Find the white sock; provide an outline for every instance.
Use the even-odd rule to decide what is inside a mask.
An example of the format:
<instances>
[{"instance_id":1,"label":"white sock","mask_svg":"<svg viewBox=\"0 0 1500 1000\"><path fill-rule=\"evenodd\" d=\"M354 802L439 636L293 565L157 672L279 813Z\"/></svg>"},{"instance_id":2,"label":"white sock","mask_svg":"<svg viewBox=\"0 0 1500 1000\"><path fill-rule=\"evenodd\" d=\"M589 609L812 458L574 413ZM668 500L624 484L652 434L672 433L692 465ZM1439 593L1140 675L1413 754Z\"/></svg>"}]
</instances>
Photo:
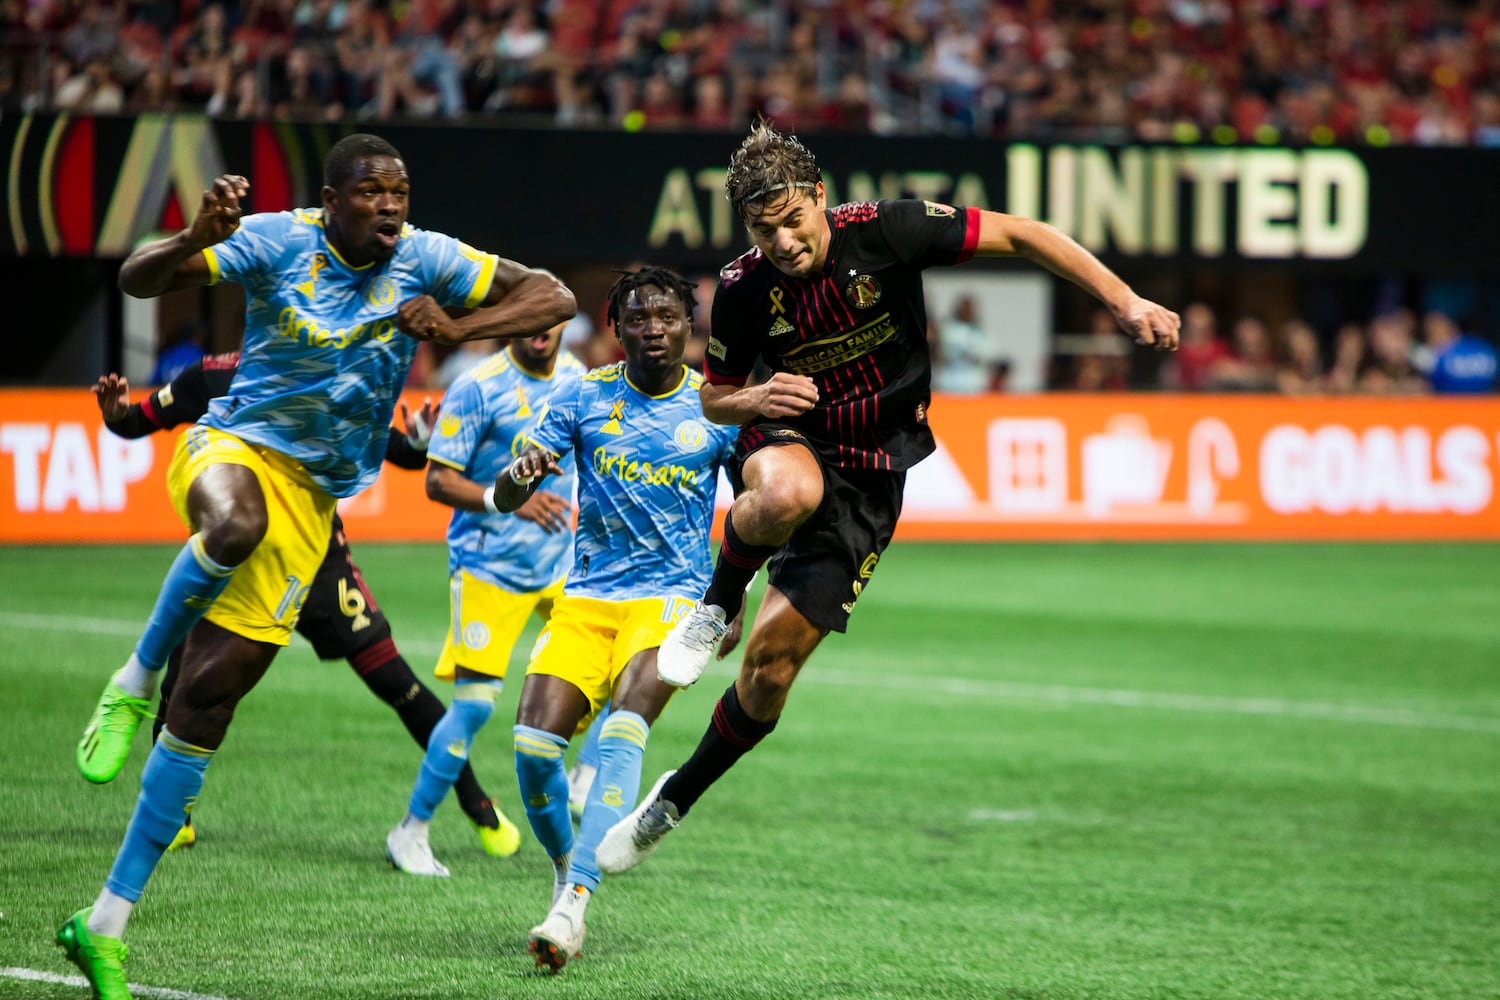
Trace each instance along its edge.
<instances>
[{"instance_id":1,"label":"white sock","mask_svg":"<svg viewBox=\"0 0 1500 1000\"><path fill-rule=\"evenodd\" d=\"M578 883L569 883L565 888L557 904L565 907L572 912L578 920L582 920L593 891Z\"/></svg>"},{"instance_id":2,"label":"white sock","mask_svg":"<svg viewBox=\"0 0 1500 1000\"><path fill-rule=\"evenodd\" d=\"M87 928L90 933L117 939L122 937L128 920L135 904L105 888L101 892L93 907L87 922Z\"/></svg>"},{"instance_id":3,"label":"white sock","mask_svg":"<svg viewBox=\"0 0 1500 1000\"><path fill-rule=\"evenodd\" d=\"M408 811L398 827L403 831L423 838L427 838L431 820L420 819Z\"/></svg>"},{"instance_id":4,"label":"white sock","mask_svg":"<svg viewBox=\"0 0 1500 1000\"><path fill-rule=\"evenodd\" d=\"M552 895L552 904L555 905L566 889L568 885L567 875L570 869L571 860L571 852L560 858L551 859L554 869L554 885Z\"/></svg>"},{"instance_id":5,"label":"white sock","mask_svg":"<svg viewBox=\"0 0 1500 1000\"><path fill-rule=\"evenodd\" d=\"M155 695L158 685L161 671L149 669L141 663L133 651L127 662L113 677L113 682L130 696L149 699Z\"/></svg>"}]
</instances>

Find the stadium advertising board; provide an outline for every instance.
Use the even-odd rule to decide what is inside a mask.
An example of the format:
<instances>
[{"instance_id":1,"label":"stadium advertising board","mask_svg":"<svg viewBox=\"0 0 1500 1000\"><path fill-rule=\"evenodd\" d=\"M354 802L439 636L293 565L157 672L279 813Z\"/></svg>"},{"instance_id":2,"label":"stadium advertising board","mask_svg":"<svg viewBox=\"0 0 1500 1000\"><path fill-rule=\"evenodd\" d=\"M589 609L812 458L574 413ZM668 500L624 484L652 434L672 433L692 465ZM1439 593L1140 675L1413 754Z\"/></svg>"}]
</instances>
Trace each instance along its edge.
<instances>
[{"instance_id":1,"label":"stadium advertising board","mask_svg":"<svg viewBox=\"0 0 1500 1000\"><path fill-rule=\"evenodd\" d=\"M894 197L923 198L1044 218L1110 260L1296 261L1301 267L1500 273L1500 244L1487 237L1500 229L1500 149L1404 148L1368 149L1035 144L925 137L812 136L832 203ZM726 162L740 135L383 126L378 131L401 148L413 173L413 224L459 235L472 244L547 266L587 265L643 258L685 267L721 266L747 244L721 193ZM104 118L35 114L0 118L0 145L10 165L5 226L0 224L0 253L122 258L145 233L180 226L212 177L227 170L248 175L255 212L310 206L318 203L323 155L348 126L220 121L189 114Z\"/></svg>"},{"instance_id":2,"label":"stadium advertising board","mask_svg":"<svg viewBox=\"0 0 1500 1000\"><path fill-rule=\"evenodd\" d=\"M1500 400L1398 399L1297 400L1274 397L1091 395L939 397L930 411L940 450L910 473L899 536L908 539L969 540L1167 539L1500 539ZM5 390L0 399L0 543L173 541L184 535L165 495L164 476L176 438L171 433L125 442L104 429L92 397L85 390ZM360 540L443 540L448 511L426 499L422 474L387 467L372 489L340 505L353 538Z\"/></svg>"}]
</instances>

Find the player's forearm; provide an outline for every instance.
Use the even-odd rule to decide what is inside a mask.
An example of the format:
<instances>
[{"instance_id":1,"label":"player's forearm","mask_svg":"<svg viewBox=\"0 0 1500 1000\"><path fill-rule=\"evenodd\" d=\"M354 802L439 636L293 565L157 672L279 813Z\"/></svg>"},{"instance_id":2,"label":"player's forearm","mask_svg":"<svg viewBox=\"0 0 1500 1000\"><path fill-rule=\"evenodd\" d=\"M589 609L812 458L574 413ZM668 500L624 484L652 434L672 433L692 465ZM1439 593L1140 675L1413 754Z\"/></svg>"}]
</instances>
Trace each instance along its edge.
<instances>
[{"instance_id":1,"label":"player's forearm","mask_svg":"<svg viewBox=\"0 0 1500 1000\"><path fill-rule=\"evenodd\" d=\"M568 287L550 274L538 271L528 275L511 288L497 304L481 308L453 321L454 335L438 337L442 342L451 343L480 339L525 337L541 333L572 318L576 313L576 300Z\"/></svg>"},{"instance_id":2,"label":"player's forearm","mask_svg":"<svg viewBox=\"0 0 1500 1000\"><path fill-rule=\"evenodd\" d=\"M1009 240L1014 252L1081 287L1116 313L1122 312L1132 297L1131 289L1090 252L1064 233L1052 226L1036 220L1008 216Z\"/></svg>"},{"instance_id":3,"label":"player's forearm","mask_svg":"<svg viewBox=\"0 0 1500 1000\"><path fill-rule=\"evenodd\" d=\"M147 243L137 248L122 264L118 279L118 287L125 293L138 298L148 298L158 296L169 290L180 267L205 248L192 241L190 230L185 229L174 235Z\"/></svg>"},{"instance_id":4,"label":"player's forearm","mask_svg":"<svg viewBox=\"0 0 1500 1000\"><path fill-rule=\"evenodd\" d=\"M433 463L429 467L426 483L426 491L429 499L452 508L472 512L483 512L487 509L484 504L485 486L474 482L452 468Z\"/></svg>"},{"instance_id":5,"label":"player's forearm","mask_svg":"<svg viewBox=\"0 0 1500 1000\"><path fill-rule=\"evenodd\" d=\"M134 403L129 406L124 414L114 420L105 419L106 427L115 435L125 439L138 439L146 436L161 428L147 417L139 403Z\"/></svg>"},{"instance_id":6,"label":"player's forearm","mask_svg":"<svg viewBox=\"0 0 1500 1000\"><path fill-rule=\"evenodd\" d=\"M715 385L705 382L700 389L700 400L705 417L713 423L732 426L745 424L760 416L764 390L762 386L745 386Z\"/></svg>"},{"instance_id":7,"label":"player's forearm","mask_svg":"<svg viewBox=\"0 0 1500 1000\"><path fill-rule=\"evenodd\" d=\"M406 434L392 426L389 431L385 460L399 468L414 471L422 469L427 463L427 454L425 449L415 447L408 440Z\"/></svg>"}]
</instances>

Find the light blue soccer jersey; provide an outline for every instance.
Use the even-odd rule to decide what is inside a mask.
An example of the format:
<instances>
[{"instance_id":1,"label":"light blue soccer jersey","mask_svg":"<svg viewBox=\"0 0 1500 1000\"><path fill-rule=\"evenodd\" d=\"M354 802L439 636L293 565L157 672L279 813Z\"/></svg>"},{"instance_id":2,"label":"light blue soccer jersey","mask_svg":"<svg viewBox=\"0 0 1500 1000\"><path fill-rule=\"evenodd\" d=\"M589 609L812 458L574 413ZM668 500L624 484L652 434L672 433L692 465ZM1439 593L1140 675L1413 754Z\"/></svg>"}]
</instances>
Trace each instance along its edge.
<instances>
[{"instance_id":1,"label":"light blue soccer jersey","mask_svg":"<svg viewBox=\"0 0 1500 1000\"><path fill-rule=\"evenodd\" d=\"M590 371L580 380L558 391L529 437L530 442L557 455L576 454L580 513L573 566L565 583L565 594L616 601L674 595L696 600L706 587L712 567L709 537L719 470L731 457L739 428L710 424L702 414L698 391L704 376L684 368L685 376L678 388L657 398L643 393L628 383L624 361Z\"/></svg>"},{"instance_id":2,"label":"light blue soccer jersey","mask_svg":"<svg viewBox=\"0 0 1500 1000\"><path fill-rule=\"evenodd\" d=\"M371 485L379 473L396 398L404 382L418 342L396 330L395 315L402 302L427 293L443 306L476 306L488 293L498 259L447 236L405 226L392 259L356 269L343 261L327 240L320 209L247 216L229 239L204 251L213 279L244 285L247 297L246 327L240 363L227 395L214 399L201 422L301 461L313 480L335 497L347 497Z\"/></svg>"},{"instance_id":3,"label":"light blue soccer jersey","mask_svg":"<svg viewBox=\"0 0 1500 1000\"><path fill-rule=\"evenodd\" d=\"M522 433L536 423L554 394L583 376L586 367L567 351L560 353L552 376L538 376L517 365L509 350L503 350L456 380L446 393L428 451L428 460L456 469L468 479L489 486L523 448ZM572 531L549 533L536 524L513 515L454 510L448 531L450 575L460 569L514 593L535 593L562 578L568 567L572 544ZM547 477L539 488L572 502L575 477L572 456L561 463L566 475Z\"/></svg>"}]
</instances>

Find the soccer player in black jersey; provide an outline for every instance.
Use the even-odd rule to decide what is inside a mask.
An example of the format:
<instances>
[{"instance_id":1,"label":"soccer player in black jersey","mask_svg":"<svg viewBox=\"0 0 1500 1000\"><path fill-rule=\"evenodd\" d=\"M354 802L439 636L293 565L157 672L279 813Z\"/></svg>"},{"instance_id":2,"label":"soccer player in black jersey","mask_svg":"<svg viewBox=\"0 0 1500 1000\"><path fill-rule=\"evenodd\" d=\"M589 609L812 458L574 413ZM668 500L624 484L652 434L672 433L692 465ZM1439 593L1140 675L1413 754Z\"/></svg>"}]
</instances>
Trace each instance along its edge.
<instances>
[{"instance_id":1,"label":"soccer player in black jersey","mask_svg":"<svg viewBox=\"0 0 1500 1000\"><path fill-rule=\"evenodd\" d=\"M816 159L798 140L759 122L731 158L725 190L754 247L722 270L713 305L702 402L708 420L742 426L732 473L736 493L713 578L700 605L680 620L659 649L658 671L665 682L682 687L697 681L743 601L745 585L768 560L770 585L747 640L741 671L716 705L710 726L688 762L661 778L635 811L610 830L596 853L601 870L619 872L639 863L721 775L774 728L799 670L828 631L842 632L896 527L907 470L936 448L927 422L931 375L921 271L930 266L958 264L974 256L1022 256L1075 283L1099 299L1136 341L1165 351L1177 348L1179 316L1140 297L1082 246L1044 222L915 199L827 207ZM773 372L765 382L747 384L759 357Z\"/></svg>"},{"instance_id":2,"label":"soccer player in black jersey","mask_svg":"<svg viewBox=\"0 0 1500 1000\"><path fill-rule=\"evenodd\" d=\"M341 520L335 513L328 551L315 577L296 627L322 660L345 659L373 694L393 708L417 744L425 749L430 733L446 707L416 676L395 646L389 623L370 592L350 552ZM209 400L226 394L239 362L239 353L206 356L140 402L131 404L128 382L116 373L102 376L92 390L110 431L131 440L194 422L208 410ZM454 789L463 810L476 827L487 852L503 856L514 853L514 838L503 835L501 817L466 762ZM390 428L385 460L403 469L419 470L427 466L426 442L435 411L430 401L414 415L400 404L407 431ZM171 652L160 688L160 704L153 727L153 741L160 734L181 663L181 643ZM189 815L169 849L193 845L196 837Z\"/></svg>"}]
</instances>

